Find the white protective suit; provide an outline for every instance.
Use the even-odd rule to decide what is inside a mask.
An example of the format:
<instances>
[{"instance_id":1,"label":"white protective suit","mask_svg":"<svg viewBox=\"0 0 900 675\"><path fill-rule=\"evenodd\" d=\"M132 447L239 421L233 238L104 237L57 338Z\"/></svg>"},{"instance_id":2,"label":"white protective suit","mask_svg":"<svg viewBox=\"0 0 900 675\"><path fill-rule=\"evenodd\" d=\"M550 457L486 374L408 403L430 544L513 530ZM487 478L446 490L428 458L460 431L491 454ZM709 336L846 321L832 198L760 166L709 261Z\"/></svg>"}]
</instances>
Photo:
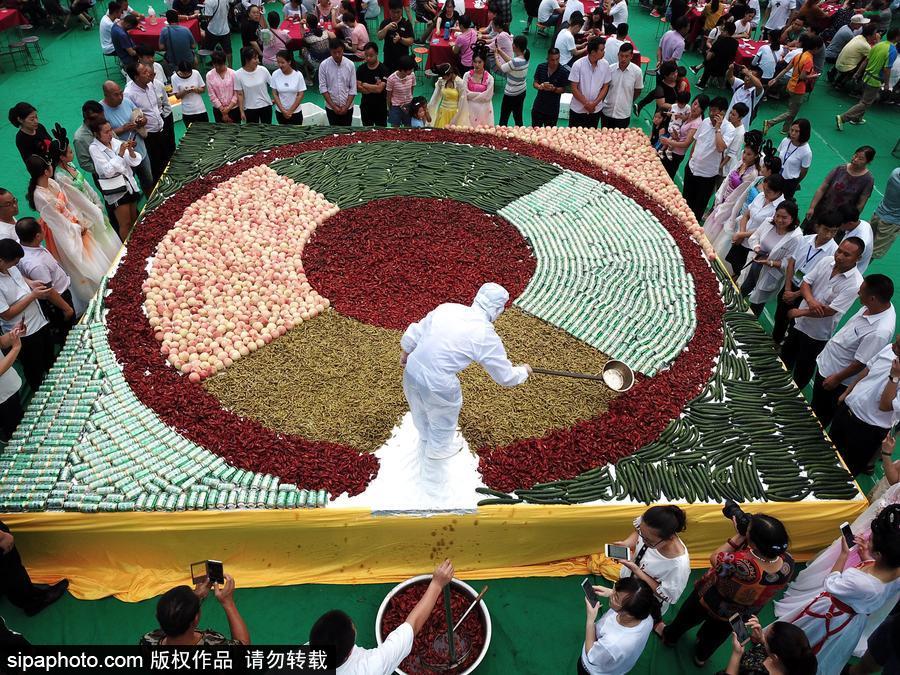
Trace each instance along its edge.
<instances>
[{"instance_id":1,"label":"white protective suit","mask_svg":"<svg viewBox=\"0 0 900 675\"><path fill-rule=\"evenodd\" d=\"M459 414L462 404L462 393L457 374L474 361L484 367L493 380L502 386L510 387L523 383L529 377L525 366L513 366L507 357L505 349L492 324L502 312L509 297L508 292L499 284L487 283L480 288L471 307L453 303L445 303L432 310L424 319L409 326L401 339L401 347L408 356L402 385L420 439L418 448L422 477L427 492L438 495L444 487L445 461L461 449L453 444Z\"/></svg>"}]
</instances>

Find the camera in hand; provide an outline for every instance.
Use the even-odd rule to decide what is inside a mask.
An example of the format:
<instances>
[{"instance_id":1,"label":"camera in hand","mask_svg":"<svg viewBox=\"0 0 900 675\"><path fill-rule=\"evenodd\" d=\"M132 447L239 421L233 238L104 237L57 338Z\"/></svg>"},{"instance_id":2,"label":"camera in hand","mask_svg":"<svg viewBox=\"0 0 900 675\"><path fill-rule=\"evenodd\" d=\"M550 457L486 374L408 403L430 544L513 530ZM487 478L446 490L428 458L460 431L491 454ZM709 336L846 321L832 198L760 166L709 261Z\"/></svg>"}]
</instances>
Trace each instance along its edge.
<instances>
[{"instance_id":1,"label":"camera in hand","mask_svg":"<svg viewBox=\"0 0 900 675\"><path fill-rule=\"evenodd\" d=\"M730 519L734 519L737 531L741 535L746 535L749 526L751 521L751 515L743 511L737 503L729 499L726 501L722 511L725 516Z\"/></svg>"}]
</instances>

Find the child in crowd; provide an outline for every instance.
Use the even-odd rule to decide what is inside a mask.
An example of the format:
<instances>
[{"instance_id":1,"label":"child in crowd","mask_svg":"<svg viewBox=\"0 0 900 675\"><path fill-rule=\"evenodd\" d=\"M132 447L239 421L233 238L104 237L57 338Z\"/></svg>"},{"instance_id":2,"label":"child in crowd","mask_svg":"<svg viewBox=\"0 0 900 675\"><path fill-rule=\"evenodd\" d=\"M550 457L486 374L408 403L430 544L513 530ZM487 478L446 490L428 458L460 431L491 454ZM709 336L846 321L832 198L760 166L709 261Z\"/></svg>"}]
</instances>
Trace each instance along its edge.
<instances>
[{"instance_id":1,"label":"child in crowd","mask_svg":"<svg viewBox=\"0 0 900 675\"><path fill-rule=\"evenodd\" d=\"M690 92L678 92L675 105L674 103L669 110L670 116L666 136L676 141L680 139L680 130L685 121L689 118L691 110L690 99ZM661 146L658 150L661 158L672 160L672 149L668 146Z\"/></svg>"},{"instance_id":2,"label":"child in crowd","mask_svg":"<svg viewBox=\"0 0 900 675\"><path fill-rule=\"evenodd\" d=\"M414 128L423 128L431 124L431 120L427 106L427 100L423 97L419 96L414 98L410 105L410 126Z\"/></svg>"},{"instance_id":3,"label":"child in crowd","mask_svg":"<svg viewBox=\"0 0 900 675\"><path fill-rule=\"evenodd\" d=\"M19 270L25 277L51 288L50 297L39 301L44 314L50 323L54 343L60 346L64 344L66 337L74 322L75 316L73 299L70 289L71 282L70 278L50 252L42 246L44 236L39 222L35 218L28 217L17 220L16 233L25 254L17 266Z\"/></svg>"},{"instance_id":4,"label":"child in crowd","mask_svg":"<svg viewBox=\"0 0 900 675\"><path fill-rule=\"evenodd\" d=\"M417 79L413 72L415 65L411 56L405 55L399 58L397 70L388 77L386 84L388 111L388 120L391 126L397 127L410 125L410 104Z\"/></svg>"},{"instance_id":5,"label":"child in crowd","mask_svg":"<svg viewBox=\"0 0 900 675\"><path fill-rule=\"evenodd\" d=\"M666 111L657 110L654 114L652 121L652 126L650 138L650 145L659 153L662 146L660 142L660 137L668 137L666 132L669 122L669 115Z\"/></svg>"},{"instance_id":6,"label":"child in crowd","mask_svg":"<svg viewBox=\"0 0 900 675\"><path fill-rule=\"evenodd\" d=\"M38 301L49 298L54 292L52 288L26 278L16 267L24 256L23 247L13 239L1 239L0 244L0 328L5 334L20 328L21 350L19 356L26 380L33 391L37 390L55 357L50 327Z\"/></svg>"}]
</instances>

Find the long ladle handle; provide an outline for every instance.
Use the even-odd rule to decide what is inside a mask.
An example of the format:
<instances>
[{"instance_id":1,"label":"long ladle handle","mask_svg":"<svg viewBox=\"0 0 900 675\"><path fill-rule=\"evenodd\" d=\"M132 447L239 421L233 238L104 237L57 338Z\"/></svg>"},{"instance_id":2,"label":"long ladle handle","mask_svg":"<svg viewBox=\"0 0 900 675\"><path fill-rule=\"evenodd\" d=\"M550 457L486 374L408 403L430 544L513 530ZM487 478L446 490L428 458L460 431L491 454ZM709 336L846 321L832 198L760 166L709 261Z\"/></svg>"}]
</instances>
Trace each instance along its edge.
<instances>
[{"instance_id":1,"label":"long ladle handle","mask_svg":"<svg viewBox=\"0 0 900 675\"><path fill-rule=\"evenodd\" d=\"M475 599L459 620L453 627L453 631L455 632L471 612L476 606L488 590L488 586L486 584Z\"/></svg>"},{"instance_id":2,"label":"long ladle handle","mask_svg":"<svg viewBox=\"0 0 900 675\"><path fill-rule=\"evenodd\" d=\"M574 378L579 379L585 379L597 381L603 381L603 377L600 375L596 375L566 371L562 371L546 369L536 367L532 367L532 371L536 373L548 375Z\"/></svg>"}]
</instances>

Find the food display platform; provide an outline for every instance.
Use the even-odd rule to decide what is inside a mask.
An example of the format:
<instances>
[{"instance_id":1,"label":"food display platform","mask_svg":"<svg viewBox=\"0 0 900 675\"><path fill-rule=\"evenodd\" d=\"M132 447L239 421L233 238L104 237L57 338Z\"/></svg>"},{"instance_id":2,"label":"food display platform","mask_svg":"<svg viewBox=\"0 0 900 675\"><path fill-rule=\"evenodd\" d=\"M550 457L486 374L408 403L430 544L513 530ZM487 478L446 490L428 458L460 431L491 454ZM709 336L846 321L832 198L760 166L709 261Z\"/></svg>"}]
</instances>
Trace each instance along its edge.
<instances>
[{"instance_id":1,"label":"food display platform","mask_svg":"<svg viewBox=\"0 0 900 675\"><path fill-rule=\"evenodd\" d=\"M397 581L427 570L448 555L464 579L579 573L585 556L627 533L631 520L651 503L679 503L690 521L684 538L698 567L730 532L720 506L727 497L786 521L795 557L806 559L833 540L838 525L862 512L867 503L720 263L640 130L493 128L439 130L225 127L199 124L189 129L111 274L66 345L0 461L0 508L38 581L67 575L75 596L142 600L185 580L189 563L205 557L221 559L243 586ZM514 300L495 325L514 363L599 373L609 358L626 362L637 375L633 388L620 394L598 384L536 376L518 388L502 390L475 365L462 373L464 402L448 494L435 501L417 487L414 432L402 393L399 338L406 326L444 301L468 303L486 280L504 284Z\"/></svg>"}]
</instances>

